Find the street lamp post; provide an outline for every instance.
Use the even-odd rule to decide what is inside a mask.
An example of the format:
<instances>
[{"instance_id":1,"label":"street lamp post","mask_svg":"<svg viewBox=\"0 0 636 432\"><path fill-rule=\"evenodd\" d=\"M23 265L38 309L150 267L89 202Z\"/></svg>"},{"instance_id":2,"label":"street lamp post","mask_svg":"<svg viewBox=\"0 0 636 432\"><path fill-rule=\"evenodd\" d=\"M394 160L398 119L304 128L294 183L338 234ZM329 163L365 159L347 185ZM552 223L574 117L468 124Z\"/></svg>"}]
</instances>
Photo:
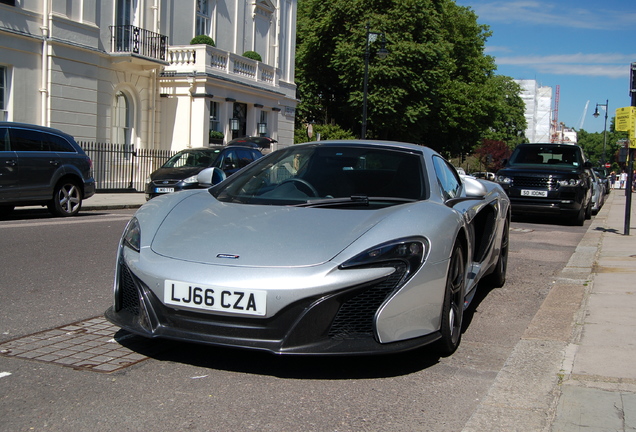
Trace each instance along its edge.
<instances>
[{"instance_id":1,"label":"street lamp post","mask_svg":"<svg viewBox=\"0 0 636 432\"><path fill-rule=\"evenodd\" d=\"M597 103L596 106L595 111L593 115L595 118L599 118L599 114L598 107L600 106L605 107L605 118L604 127L603 144L602 163L605 164L606 162L606 149L607 133L607 129L608 109L609 111L608 105L608 101L607 99L605 104L601 104Z\"/></svg>"},{"instance_id":2,"label":"street lamp post","mask_svg":"<svg viewBox=\"0 0 636 432\"><path fill-rule=\"evenodd\" d=\"M370 53L370 43L376 40L378 36L382 36L381 42L381 46L377 53L378 57L383 58L388 55L388 51L386 48L386 41L384 33L371 32L369 23L366 24L366 45L364 57L365 67L364 73L363 96L362 126L361 135L361 139L366 139L367 119L367 108L368 86L368 73Z\"/></svg>"}]
</instances>

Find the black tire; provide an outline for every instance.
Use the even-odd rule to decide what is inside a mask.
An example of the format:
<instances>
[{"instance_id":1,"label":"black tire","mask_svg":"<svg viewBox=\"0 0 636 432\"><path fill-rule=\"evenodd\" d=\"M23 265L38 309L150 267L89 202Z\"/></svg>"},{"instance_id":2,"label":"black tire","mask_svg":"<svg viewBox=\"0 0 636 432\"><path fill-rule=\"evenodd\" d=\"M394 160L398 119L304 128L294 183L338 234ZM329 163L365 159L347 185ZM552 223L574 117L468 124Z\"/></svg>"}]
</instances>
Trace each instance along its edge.
<instances>
[{"instance_id":1,"label":"black tire","mask_svg":"<svg viewBox=\"0 0 636 432\"><path fill-rule=\"evenodd\" d=\"M591 198L588 202L588 204L585 211L585 219L589 220L592 216L592 202ZM581 225L583 225L582 223Z\"/></svg>"},{"instance_id":2,"label":"black tire","mask_svg":"<svg viewBox=\"0 0 636 432\"><path fill-rule=\"evenodd\" d=\"M586 208L582 206L581 207L575 218L572 222L573 225L579 226L583 226L586 219Z\"/></svg>"},{"instance_id":3,"label":"black tire","mask_svg":"<svg viewBox=\"0 0 636 432\"><path fill-rule=\"evenodd\" d=\"M82 193L80 188L74 181L62 181L56 185L52 201L48 205L49 211L55 215L63 217L75 216L80 211L82 203Z\"/></svg>"},{"instance_id":4,"label":"black tire","mask_svg":"<svg viewBox=\"0 0 636 432\"><path fill-rule=\"evenodd\" d=\"M509 245L509 221L506 220L503 231L500 248L500 252L495 269L491 274L486 277L486 280L489 285L495 288L499 288L505 285L507 268Z\"/></svg>"},{"instance_id":5,"label":"black tire","mask_svg":"<svg viewBox=\"0 0 636 432\"><path fill-rule=\"evenodd\" d=\"M464 304L464 299L466 268L463 249L460 245L456 244L453 249L450 261L446 284L446 289L442 311L440 333L441 331L441 338L438 342L438 347L440 355L444 357L453 354L459 345L461 338Z\"/></svg>"}]
</instances>

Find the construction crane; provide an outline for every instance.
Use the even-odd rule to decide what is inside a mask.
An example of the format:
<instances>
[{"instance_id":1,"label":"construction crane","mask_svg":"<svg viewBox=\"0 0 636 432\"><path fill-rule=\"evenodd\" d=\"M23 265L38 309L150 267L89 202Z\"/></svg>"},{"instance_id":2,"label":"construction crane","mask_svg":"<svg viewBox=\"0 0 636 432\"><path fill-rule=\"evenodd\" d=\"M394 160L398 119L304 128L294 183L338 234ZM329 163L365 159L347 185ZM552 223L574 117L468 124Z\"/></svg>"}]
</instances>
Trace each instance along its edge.
<instances>
[{"instance_id":1,"label":"construction crane","mask_svg":"<svg viewBox=\"0 0 636 432\"><path fill-rule=\"evenodd\" d=\"M587 101L584 108L582 116L579 123L579 126L578 130L582 130L587 112L590 101L591 100L587 100Z\"/></svg>"},{"instance_id":2,"label":"construction crane","mask_svg":"<svg viewBox=\"0 0 636 432\"><path fill-rule=\"evenodd\" d=\"M551 128L551 143L555 143L560 141L559 131L558 116L558 110L560 95L560 85L556 85L555 97Z\"/></svg>"}]
</instances>

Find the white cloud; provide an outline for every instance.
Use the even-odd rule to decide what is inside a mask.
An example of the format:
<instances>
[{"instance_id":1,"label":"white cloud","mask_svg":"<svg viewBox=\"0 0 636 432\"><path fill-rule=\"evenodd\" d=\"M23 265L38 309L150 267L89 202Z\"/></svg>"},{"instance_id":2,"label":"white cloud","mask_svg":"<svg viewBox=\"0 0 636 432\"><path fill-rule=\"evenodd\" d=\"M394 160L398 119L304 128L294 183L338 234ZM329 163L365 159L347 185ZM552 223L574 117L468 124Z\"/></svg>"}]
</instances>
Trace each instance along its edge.
<instances>
[{"instance_id":1,"label":"white cloud","mask_svg":"<svg viewBox=\"0 0 636 432\"><path fill-rule=\"evenodd\" d=\"M636 54L630 55L615 53L603 53L589 54L578 53L574 54L565 54L540 56L536 55L530 56L524 56L496 57L496 65L519 66L530 67L538 72L561 75L569 75L603 77L614 78L625 78L629 76L629 66L632 59L636 58Z\"/></svg>"},{"instance_id":2,"label":"white cloud","mask_svg":"<svg viewBox=\"0 0 636 432\"><path fill-rule=\"evenodd\" d=\"M480 22L494 21L512 23L525 23L535 25L541 25L558 26L562 28L574 28L604 30L614 30L622 28L631 29L636 21L636 13L632 9L623 11L611 10L606 10L601 5L593 10L581 8L574 8L569 5L563 5L553 1L547 2L536 0L519 0L515 1L495 1L469 5L479 17ZM630 0L625 4L632 4Z\"/></svg>"}]
</instances>

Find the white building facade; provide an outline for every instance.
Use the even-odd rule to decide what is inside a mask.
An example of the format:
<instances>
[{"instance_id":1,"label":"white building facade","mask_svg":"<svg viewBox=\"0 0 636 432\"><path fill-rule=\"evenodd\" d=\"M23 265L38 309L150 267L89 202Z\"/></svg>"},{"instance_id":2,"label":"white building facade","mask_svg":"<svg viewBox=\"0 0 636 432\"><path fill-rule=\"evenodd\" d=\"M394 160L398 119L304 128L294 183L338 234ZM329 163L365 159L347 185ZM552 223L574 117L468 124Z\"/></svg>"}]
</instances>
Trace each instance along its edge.
<instances>
[{"instance_id":1,"label":"white building facade","mask_svg":"<svg viewBox=\"0 0 636 432\"><path fill-rule=\"evenodd\" d=\"M551 142L551 135L550 130L552 111L551 112L552 102L552 87L540 86L536 80L513 80L521 87L522 91L520 95L525 104L525 118L527 122L527 127L525 133L526 138L532 143L547 143Z\"/></svg>"},{"instance_id":2,"label":"white building facade","mask_svg":"<svg viewBox=\"0 0 636 432\"><path fill-rule=\"evenodd\" d=\"M209 145L211 136L224 136L214 141L226 143L236 137L257 135L268 136L278 141L272 149L293 144L295 108L297 103L294 76L294 64L297 0L0 0L0 120L16 121L55 127L75 136L77 140L132 145L136 148L175 150ZM212 37L216 45L189 45L192 38L201 34ZM242 56L248 51L259 53L262 62Z\"/></svg>"}]
</instances>

